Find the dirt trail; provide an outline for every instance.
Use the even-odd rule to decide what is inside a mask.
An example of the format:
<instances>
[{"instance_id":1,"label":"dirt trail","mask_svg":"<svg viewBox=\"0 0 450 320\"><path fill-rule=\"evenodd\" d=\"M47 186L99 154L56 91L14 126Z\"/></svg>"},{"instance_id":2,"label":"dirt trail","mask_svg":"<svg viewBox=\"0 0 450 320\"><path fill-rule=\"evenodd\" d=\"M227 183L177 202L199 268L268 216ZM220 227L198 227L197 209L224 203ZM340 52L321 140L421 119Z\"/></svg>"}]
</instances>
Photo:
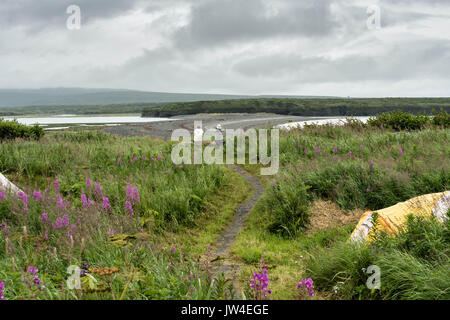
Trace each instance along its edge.
<instances>
[{"instance_id":1,"label":"dirt trail","mask_svg":"<svg viewBox=\"0 0 450 320\"><path fill-rule=\"evenodd\" d=\"M257 177L251 175L238 166L231 165L229 166L250 183L254 190L253 196L248 200L240 205L237 211L233 221L222 234L217 242L215 251L211 254L214 259L213 273L217 275L223 272L227 278L237 279L233 276L239 271L239 266L234 264L228 257L229 251L236 237L243 227L246 219L248 215L264 193L264 189Z\"/></svg>"}]
</instances>

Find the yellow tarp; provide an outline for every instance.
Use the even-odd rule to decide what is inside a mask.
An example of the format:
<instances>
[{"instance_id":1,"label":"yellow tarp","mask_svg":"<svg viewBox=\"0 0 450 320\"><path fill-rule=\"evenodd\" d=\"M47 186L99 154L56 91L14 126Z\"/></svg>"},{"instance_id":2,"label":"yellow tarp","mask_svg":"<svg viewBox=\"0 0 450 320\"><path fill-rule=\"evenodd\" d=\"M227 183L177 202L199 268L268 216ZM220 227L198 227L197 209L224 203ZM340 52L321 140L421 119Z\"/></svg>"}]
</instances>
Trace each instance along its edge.
<instances>
[{"instance_id":1,"label":"yellow tarp","mask_svg":"<svg viewBox=\"0 0 450 320\"><path fill-rule=\"evenodd\" d=\"M350 238L353 241L364 241L371 238L373 227L373 215L376 211L378 215L378 229L386 231L391 234L396 234L405 223L408 215L423 216L429 216L433 215L439 220L443 222L450 207L450 191L444 191L446 192L423 195L395 205L390 207L375 211L369 211L364 213Z\"/></svg>"}]
</instances>

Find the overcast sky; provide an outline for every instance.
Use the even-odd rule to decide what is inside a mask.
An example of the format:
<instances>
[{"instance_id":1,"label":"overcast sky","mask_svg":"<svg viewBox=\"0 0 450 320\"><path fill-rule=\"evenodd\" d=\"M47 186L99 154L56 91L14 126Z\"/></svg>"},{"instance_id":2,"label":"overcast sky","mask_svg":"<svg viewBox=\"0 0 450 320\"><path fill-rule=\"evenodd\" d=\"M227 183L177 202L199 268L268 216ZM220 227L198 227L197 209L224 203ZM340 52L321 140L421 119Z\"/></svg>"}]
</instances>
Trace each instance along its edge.
<instances>
[{"instance_id":1,"label":"overcast sky","mask_svg":"<svg viewBox=\"0 0 450 320\"><path fill-rule=\"evenodd\" d=\"M181 0L0 0L0 88L80 87L97 88L117 88L169 92L251 94L274 94L360 96L450 96L450 0ZM65 26L69 15L65 10L73 3L81 8L81 29L71 31ZM381 29L367 28L367 7L376 4L381 8Z\"/></svg>"}]
</instances>

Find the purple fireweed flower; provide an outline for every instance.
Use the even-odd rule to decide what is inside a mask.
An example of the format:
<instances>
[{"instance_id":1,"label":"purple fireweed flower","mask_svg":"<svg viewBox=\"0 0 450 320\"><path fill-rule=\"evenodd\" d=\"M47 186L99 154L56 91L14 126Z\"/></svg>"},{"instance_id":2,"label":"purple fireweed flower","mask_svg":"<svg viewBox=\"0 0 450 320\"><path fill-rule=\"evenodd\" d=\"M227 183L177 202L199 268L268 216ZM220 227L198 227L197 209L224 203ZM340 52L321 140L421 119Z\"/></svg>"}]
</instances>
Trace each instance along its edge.
<instances>
[{"instance_id":1,"label":"purple fireweed flower","mask_svg":"<svg viewBox=\"0 0 450 320\"><path fill-rule=\"evenodd\" d=\"M304 154L307 154L307 149L304 149Z\"/></svg>"},{"instance_id":2,"label":"purple fireweed flower","mask_svg":"<svg viewBox=\"0 0 450 320\"><path fill-rule=\"evenodd\" d=\"M143 157L142 155L142 160L145 161L146 161L147 157L144 155Z\"/></svg>"},{"instance_id":3,"label":"purple fireweed flower","mask_svg":"<svg viewBox=\"0 0 450 320\"><path fill-rule=\"evenodd\" d=\"M335 153L337 153L337 148L338 147L334 146L333 151Z\"/></svg>"},{"instance_id":4,"label":"purple fireweed flower","mask_svg":"<svg viewBox=\"0 0 450 320\"><path fill-rule=\"evenodd\" d=\"M341 146L338 147L339 153L342 149Z\"/></svg>"},{"instance_id":5,"label":"purple fireweed flower","mask_svg":"<svg viewBox=\"0 0 450 320\"><path fill-rule=\"evenodd\" d=\"M53 227L55 228L53 229L57 229L62 228L63 224L62 222L62 218L61 217L57 217L56 222Z\"/></svg>"},{"instance_id":6,"label":"purple fireweed flower","mask_svg":"<svg viewBox=\"0 0 450 320\"><path fill-rule=\"evenodd\" d=\"M276 183L276 182L273 178L271 181L272 186L273 185L277 184Z\"/></svg>"},{"instance_id":7,"label":"purple fireweed flower","mask_svg":"<svg viewBox=\"0 0 450 320\"><path fill-rule=\"evenodd\" d=\"M162 158L162 154L159 154L157 158L159 160L163 159Z\"/></svg>"},{"instance_id":8,"label":"purple fireweed flower","mask_svg":"<svg viewBox=\"0 0 450 320\"><path fill-rule=\"evenodd\" d=\"M118 157L117 160L117 165L120 166L121 164L121 157Z\"/></svg>"},{"instance_id":9,"label":"purple fireweed flower","mask_svg":"<svg viewBox=\"0 0 450 320\"><path fill-rule=\"evenodd\" d=\"M122 154L122 153L119 149L118 154L120 157Z\"/></svg>"},{"instance_id":10,"label":"purple fireweed flower","mask_svg":"<svg viewBox=\"0 0 450 320\"><path fill-rule=\"evenodd\" d=\"M57 178L54 182L54 189L56 193L59 193L60 191L60 184Z\"/></svg>"},{"instance_id":11,"label":"purple fireweed flower","mask_svg":"<svg viewBox=\"0 0 450 320\"><path fill-rule=\"evenodd\" d=\"M61 208L62 209L66 208L65 207L65 205L63 200L60 195L59 197L58 195L57 202L57 206Z\"/></svg>"},{"instance_id":12,"label":"purple fireweed flower","mask_svg":"<svg viewBox=\"0 0 450 320\"><path fill-rule=\"evenodd\" d=\"M263 268L262 273L259 273L255 271L253 275L253 280L250 285L251 288L255 290L256 295L261 294L265 297L267 297L267 294L271 294L271 290L268 290L269 281L268 272L266 268Z\"/></svg>"},{"instance_id":13,"label":"purple fireweed flower","mask_svg":"<svg viewBox=\"0 0 450 320\"><path fill-rule=\"evenodd\" d=\"M92 191L93 186L91 181L90 178L86 178L86 184L88 188Z\"/></svg>"},{"instance_id":14,"label":"purple fireweed flower","mask_svg":"<svg viewBox=\"0 0 450 320\"><path fill-rule=\"evenodd\" d=\"M138 160L136 156L135 155L131 162L136 162Z\"/></svg>"},{"instance_id":15,"label":"purple fireweed flower","mask_svg":"<svg viewBox=\"0 0 450 320\"><path fill-rule=\"evenodd\" d=\"M0 192L0 200L5 200L6 198L6 193L4 192Z\"/></svg>"},{"instance_id":16,"label":"purple fireweed flower","mask_svg":"<svg viewBox=\"0 0 450 320\"><path fill-rule=\"evenodd\" d=\"M171 172L170 168L169 171L168 169L166 173L168 174L172 173Z\"/></svg>"},{"instance_id":17,"label":"purple fireweed flower","mask_svg":"<svg viewBox=\"0 0 450 320\"><path fill-rule=\"evenodd\" d=\"M33 274L33 275L38 273L38 269L34 267L30 266L27 270L28 273Z\"/></svg>"},{"instance_id":18,"label":"purple fireweed flower","mask_svg":"<svg viewBox=\"0 0 450 320\"><path fill-rule=\"evenodd\" d=\"M109 210L111 209L111 205L110 205L108 197L103 197L103 209L105 210Z\"/></svg>"},{"instance_id":19,"label":"purple fireweed flower","mask_svg":"<svg viewBox=\"0 0 450 320\"><path fill-rule=\"evenodd\" d=\"M127 200L131 202L133 206L134 205L140 202L139 192L137 187L133 187L130 185L128 185L127 188L126 192Z\"/></svg>"},{"instance_id":20,"label":"purple fireweed flower","mask_svg":"<svg viewBox=\"0 0 450 320\"><path fill-rule=\"evenodd\" d=\"M404 152L401 146L399 149L400 156L401 154L402 156Z\"/></svg>"},{"instance_id":21,"label":"purple fireweed flower","mask_svg":"<svg viewBox=\"0 0 450 320\"><path fill-rule=\"evenodd\" d=\"M255 299L259 299L266 298L268 294L272 294L272 291L268 289L269 284L269 280L267 268L265 266L265 262L263 256L264 252L262 249L262 252L260 262L260 269L259 274L256 270L253 274L253 278L251 283L250 284L250 288L252 288L254 292L254 295Z\"/></svg>"},{"instance_id":22,"label":"purple fireweed flower","mask_svg":"<svg viewBox=\"0 0 450 320\"><path fill-rule=\"evenodd\" d=\"M88 200L85 194L81 194L81 198L83 206L86 209L88 209L90 205L91 201L92 200Z\"/></svg>"},{"instance_id":23,"label":"purple fireweed flower","mask_svg":"<svg viewBox=\"0 0 450 320\"><path fill-rule=\"evenodd\" d=\"M373 161L372 163L371 161L369 165L371 171L372 169L373 171L374 165Z\"/></svg>"},{"instance_id":24,"label":"purple fireweed flower","mask_svg":"<svg viewBox=\"0 0 450 320\"><path fill-rule=\"evenodd\" d=\"M350 150L348 153L348 156L352 156L352 152Z\"/></svg>"},{"instance_id":25,"label":"purple fireweed flower","mask_svg":"<svg viewBox=\"0 0 450 320\"><path fill-rule=\"evenodd\" d=\"M176 249L174 246L171 250L171 254L175 254L176 253Z\"/></svg>"},{"instance_id":26,"label":"purple fireweed flower","mask_svg":"<svg viewBox=\"0 0 450 320\"><path fill-rule=\"evenodd\" d=\"M366 190L366 192L370 192L371 190L371 186L369 185Z\"/></svg>"},{"instance_id":27,"label":"purple fireweed flower","mask_svg":"<svg viewBox=\"0 0 450 320\"><path fill-rule=\"evenodd\" d=\"M157 160L154 158L151 159L153 162Z\"/></svg>"},{"instance_id":28,"label":"purple fireweed flower","mask_svg":"<svg viewBox=\"0 0 450 320\"><path fill-rule=\"evenodd\" d=\"M27 280L26 283L29 285L30 289L32 285L37 286L38 289L41 290L41 285L42 283L38 276L37 277L38 270L37 268L30 266L27 270L27 275L28 273L30 277L31 275L31 282Z\"/></svg>"},{"instance_id":29,"label":"purple fireweed flower","mask_svg":"<svg viewBox=\"0 0 450 320\"><path fill-rule=\"evenodd\" d=\"M69 217L68 215L63 215L63 223L64 227L67 227L68 226L70 222Z\"/></svg>"},{"instance_id":30,"label":"purple fireweed flower","mask_svg":"<svg viewBox=\"0 0 450 320\"><path fill-rule=\"evenodd\" d=\"M96 199L102 199L102 194L101 185L99 183L95 183L95 193L94 191Z\"/></svg>"},{"instance_id":31,"label":"purple fireweed flower","mask_svg":"<svg viewBox=\"0 0 450 320\"><path fill-rule=\"evenodd\" d=\"M0 280L0 300L5 300L4 296L4 292L5 286L3 279L1 282Z\"/></svg>"},{"instance_id":32,"label":"purple fireweed flower","mask_svg":"<svg viewBox=\"0 0 450 320\"><path fill-rule=\"evenodd\" d=\"M57 217L56 223L53 225L54 229L58 229L67 227L69 224L70 223L68 215L63 215L63 217Z\"/></svg>"},{"instance_id":33,"label":"purple fireweed flower","mask_svg":"<svg viewBox=\"0 0 450 320\"><path fill-rule=\"evenodd\" d=\"M303 288L304 288L307 290L310 297L314 296L314 290L313 281L311 278L307 278L300 281L297 286L298 289Z\"/></svg>"},{"instance_id":34,"label":"purple fireweed flower","mask_svg":"<svg viewBox=\"0 0 450 320\"><path fill-rule=\"evenodd\" d=\"M133 215L134 210L133 212L133 207L130 201L128 199L125 203L125 208L129 213L132 217L134 214Z\"/></svg>"},{"instance_id":35,"label":"purple fireweed flower","mask_svg":"<svg viewBox=\"0 0 450 320\"><path fill-rule=\"evenodd\" d=\"M42 216L42 222L44 223L48 221L48 217L47 213L43 212L41 218Z\"/></svg>"},{"instance_id":36,"label":"purple fireweed flower","mask_svg":"<svg viewBox=\"0 0 450 320\"><path fill-rule=\"evenodd\" d=\"M33 198L36 200L41 202L43 199L42 194L38 191L34 191L33 194Z\"/></svg>"},{"instance_id":37,"label":"purple fireweed flower","mask_svg":"<svg viewBox=\"0 0 450 320\"><path fill-rule=\"evenodd\" d=\"M299 148L297 149L302 150L302 146L299 142L298 147Z\"/></svg>"},{"instance_id":38,"label":"purple fireweed flower","mask_svg":"<svg viewBox=\"0 0 450 320\"><path fill-rule=\"evenodd\" d=\"M28 211L28 204L29 206L27 194L23 192L18 192L18 199L22 200L22 204L23 204L22 208L24 211Z\"/></svg>"}]
</instances>

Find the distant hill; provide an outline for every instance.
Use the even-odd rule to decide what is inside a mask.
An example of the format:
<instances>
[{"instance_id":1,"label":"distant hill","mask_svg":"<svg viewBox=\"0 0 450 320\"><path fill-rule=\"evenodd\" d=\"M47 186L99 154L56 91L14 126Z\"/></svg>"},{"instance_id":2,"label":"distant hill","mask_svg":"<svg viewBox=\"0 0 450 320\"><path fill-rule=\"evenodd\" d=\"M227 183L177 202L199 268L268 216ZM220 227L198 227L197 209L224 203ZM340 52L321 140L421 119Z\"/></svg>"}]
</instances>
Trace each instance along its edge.
<instances>
[{"instance_id":1,"label":"distant hill","mask_svg":"<svg viewBox=\"0 0 450 320\"><path fill-rule=\"evenodd\" d=\"M158 103L208 101L253 98L258 96L239 95L207 94L174 93L152 92L128 90L108 89L63 88L45 88L43 89L0 89L0 107L5 108L33 106L65 106L72 105L76 106L85 105L103 105L120 104L143 103ZM276 98L280 98L284 97L289 98L295 97L299 98L304 96L259 96L265 98L269 97ZM320 97L309 97L312 98L322 98Z\"/></svg>"}]
</instances>

